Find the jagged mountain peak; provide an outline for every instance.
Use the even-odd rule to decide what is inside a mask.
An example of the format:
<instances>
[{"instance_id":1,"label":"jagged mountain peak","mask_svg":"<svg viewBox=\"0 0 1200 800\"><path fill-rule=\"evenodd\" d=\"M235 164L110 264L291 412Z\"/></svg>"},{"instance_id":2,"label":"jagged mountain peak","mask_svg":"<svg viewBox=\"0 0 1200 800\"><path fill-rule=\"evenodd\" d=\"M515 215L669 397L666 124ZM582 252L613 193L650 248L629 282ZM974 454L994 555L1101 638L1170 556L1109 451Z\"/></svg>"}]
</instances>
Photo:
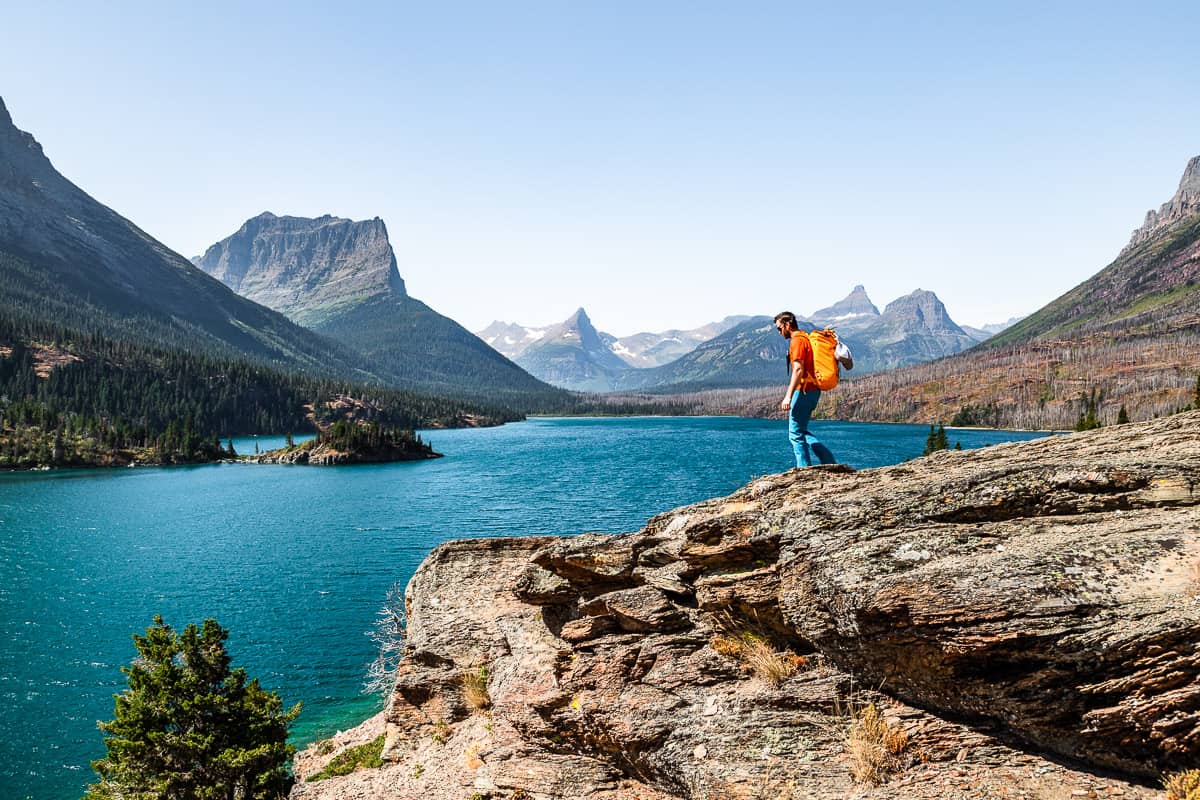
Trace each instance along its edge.
<instances>
[{"instance_id":1,"label":"jagged mountain peak","mask_svg":"<svg viewBox=\"0 0 1200 800\"><path fill-rule=\"evenodd\" d=\"M934 292L918 288L909 294L892 301L886 306L882 317L887 318L900 318L918 321L931 331L940 332L964 333L960 327L951 319L944 305Z\"/></svg>"},{"instance_id":2,"label":"jagged mountain peak","mask_svg":"<svg viewBox=\"0 0 1200 800\"><path fill-rule=\"evenodd\" d=\"M1186 167L1176 194L1176 198L1187 198L1193 201L1200 197L1200 156L1195 156L1190 159Z\"/></svg>"},{"instance_id":3,"label":"jagged mountain peak","mask_svg":"<svg viewBox=\"0 0 1200 800\"><path fill-rule=\"evenodd\" d=\"M590 318L583 307L579 307L572 315L565 320L564 324L573 327L593 327Z\"/></svg>"},{"instance_id":4,"label":"jagged mountain peak","mask_svg":"<svg viewBox=\"0 0 1200 800\"><path fill-rule=\"evenodd\" d=\"M857 284L846 297L830 306L814 312L809 318L815 322L825 324L842 322L858 318L878 317L880 313L878 309L869 298L863 285Z\"/></svg>"},{"instance_id":5,"label":"jagged mountain peak","mask_svg":"<svg viewBox=\"0 0 1200 800\"><path fill-rule=\"evenodd\" d=\"M1156 232L1173 224L1184 218L1200 212L1200 156L1195 156L1188 161L1175 194L1157 210L1148 211L1142 226L1134 231L1128 244L1122 254L1151 238Z\"/></svg>"},{"instance_id":6,"label":"jagged mountain peak","mask_svg":"<svg viewBox=\"0 0 1200 800\"><path fill-rule=\"evenodd\" d=\"M49 182L73 190L78 190L66 178L57 172L44 152L41 145L32 134L18 129L0 97L0 177L27 183L31 177L40 182ZM44 191L46 186L37 187Z\"/></svg>"}]
</instances>

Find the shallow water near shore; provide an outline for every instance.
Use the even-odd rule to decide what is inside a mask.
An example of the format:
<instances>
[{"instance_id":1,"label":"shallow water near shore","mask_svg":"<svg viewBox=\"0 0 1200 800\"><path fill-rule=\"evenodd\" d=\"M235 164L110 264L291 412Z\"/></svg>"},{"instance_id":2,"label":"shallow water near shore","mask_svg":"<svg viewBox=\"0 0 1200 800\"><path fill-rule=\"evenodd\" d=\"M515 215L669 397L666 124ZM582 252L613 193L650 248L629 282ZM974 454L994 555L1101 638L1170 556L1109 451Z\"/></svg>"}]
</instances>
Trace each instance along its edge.
<instances>
[{"instance_id":1,"label":"shallow water near shore","mask_svg":"<svg viewBox=\"0 0 1200 800\"><path fill-rule=\"evenodd\" d=\"M491 429L421 432L443 459L395 464L325 467L231 464L179 467L0 474L0 730L0 798L77 799L93 776L88 763L104 754L96 721L112 717L112 696L125 686L120 669L135 655L130 634L143 631L157 612L176 628L214 616L232 632L228 645L234 661L291 704L303 700L304 710L292 731L298 745L357 723L381 707L381 699L360 693L366 667L375 655L368 635L389 585L407 581L433 546L453 538L511 535L556 535L637 530L649 517L677 506L729 493L754 477L792 467L785 422L704 416L700 418L541 418ZM928 426L814 422L813 430L843 462L860 469L896 463L921 454ZM1039 437L1038 433L955 429L947 435L965 448ZM239 453L254 453L255 439L234 439ZM280 438L257 440L261 451L283 445Z\"/></svg>"}]
</instances>

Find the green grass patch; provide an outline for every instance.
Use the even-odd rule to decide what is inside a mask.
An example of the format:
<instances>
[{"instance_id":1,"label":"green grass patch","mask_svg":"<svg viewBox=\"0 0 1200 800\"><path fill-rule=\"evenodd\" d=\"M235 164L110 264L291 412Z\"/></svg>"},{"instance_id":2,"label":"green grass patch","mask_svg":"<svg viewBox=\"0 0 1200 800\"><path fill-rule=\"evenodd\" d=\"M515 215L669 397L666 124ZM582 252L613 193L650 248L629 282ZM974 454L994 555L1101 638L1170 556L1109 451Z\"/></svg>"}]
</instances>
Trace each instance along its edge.
<instances>
[{"instance_id":1,"label":"green grass patch","mask_svg":"<svg viewBox=\"0 0 1200 800\"><path fill-rule=\"evenodd\" d=\"M1140 299L1122 313L1119 318L1125 318L1171 304L1195 292L1200 289L1200 285L1184 283L1168 291L1148 295Z\"/></svg>"},{"instance_id":2,"label":"green grass patch","mask_svg":"<svg viewBox=\"0 0 1200 800\"><path fill-rule=\"evenodd\" d=\"M306 779L311 782L349 774L360 768L377 768L383 766L382 753L384 742L384 735L380 734L377 738L367 743L349 748L336 756L322 770Z\"/></svg>"}]
</instances>

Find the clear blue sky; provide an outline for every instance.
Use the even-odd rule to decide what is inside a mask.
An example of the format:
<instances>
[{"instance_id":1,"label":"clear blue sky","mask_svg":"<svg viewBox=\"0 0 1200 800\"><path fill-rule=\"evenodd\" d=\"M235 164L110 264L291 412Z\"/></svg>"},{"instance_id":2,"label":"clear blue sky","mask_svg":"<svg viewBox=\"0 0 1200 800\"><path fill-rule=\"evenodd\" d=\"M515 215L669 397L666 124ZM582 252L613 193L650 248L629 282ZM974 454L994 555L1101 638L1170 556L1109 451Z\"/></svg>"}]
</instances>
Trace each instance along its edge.
<instances>
[{"instance_id":1,"label":"clear blue sky","mask_svg":"<svg viewBox=\"0 0 1200 800\"><path fill-rule=\"evenodd\" d=\"M94 3L8 3L0 24L0 92L19 127L34 133L61 172L174 249L194 256L259 212L385 219L409 292L475 331L496 318L533 325L560 320L582 304L600 328L616 334L696 325L734 313L812 312L863 283L878 306L919 287L936 291L959 323L982 324L1033 311L1111 262L1148 210L1171 197L1188 158L1200 153L1198 5L1194 3L931 3L526 2L486 3Z\"/></svg>"}]
</instances>

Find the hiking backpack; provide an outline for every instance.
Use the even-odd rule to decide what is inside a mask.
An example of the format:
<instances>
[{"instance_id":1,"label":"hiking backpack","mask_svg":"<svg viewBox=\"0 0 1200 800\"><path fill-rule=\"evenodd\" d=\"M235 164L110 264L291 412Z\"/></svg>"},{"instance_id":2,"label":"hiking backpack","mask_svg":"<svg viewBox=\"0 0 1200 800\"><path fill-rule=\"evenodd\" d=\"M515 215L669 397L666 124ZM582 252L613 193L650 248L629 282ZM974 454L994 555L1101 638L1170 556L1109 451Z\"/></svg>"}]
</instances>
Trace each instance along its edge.
<instances>
[{"instance_id":1,"label":"hiking backpack","mask_svg":"<svg viewBox=\"0 0 1200 800\"><path fill-rule=\"evenodd\" d=\"M844 364L848 370L853 366L853 359L848 347L840 342L832 327L821 330L812 330L807 333L812 348L814 373L813 378L818 388L823 391L836 387L839 380L839 364Z\"/></svg>"}]
</instances>

